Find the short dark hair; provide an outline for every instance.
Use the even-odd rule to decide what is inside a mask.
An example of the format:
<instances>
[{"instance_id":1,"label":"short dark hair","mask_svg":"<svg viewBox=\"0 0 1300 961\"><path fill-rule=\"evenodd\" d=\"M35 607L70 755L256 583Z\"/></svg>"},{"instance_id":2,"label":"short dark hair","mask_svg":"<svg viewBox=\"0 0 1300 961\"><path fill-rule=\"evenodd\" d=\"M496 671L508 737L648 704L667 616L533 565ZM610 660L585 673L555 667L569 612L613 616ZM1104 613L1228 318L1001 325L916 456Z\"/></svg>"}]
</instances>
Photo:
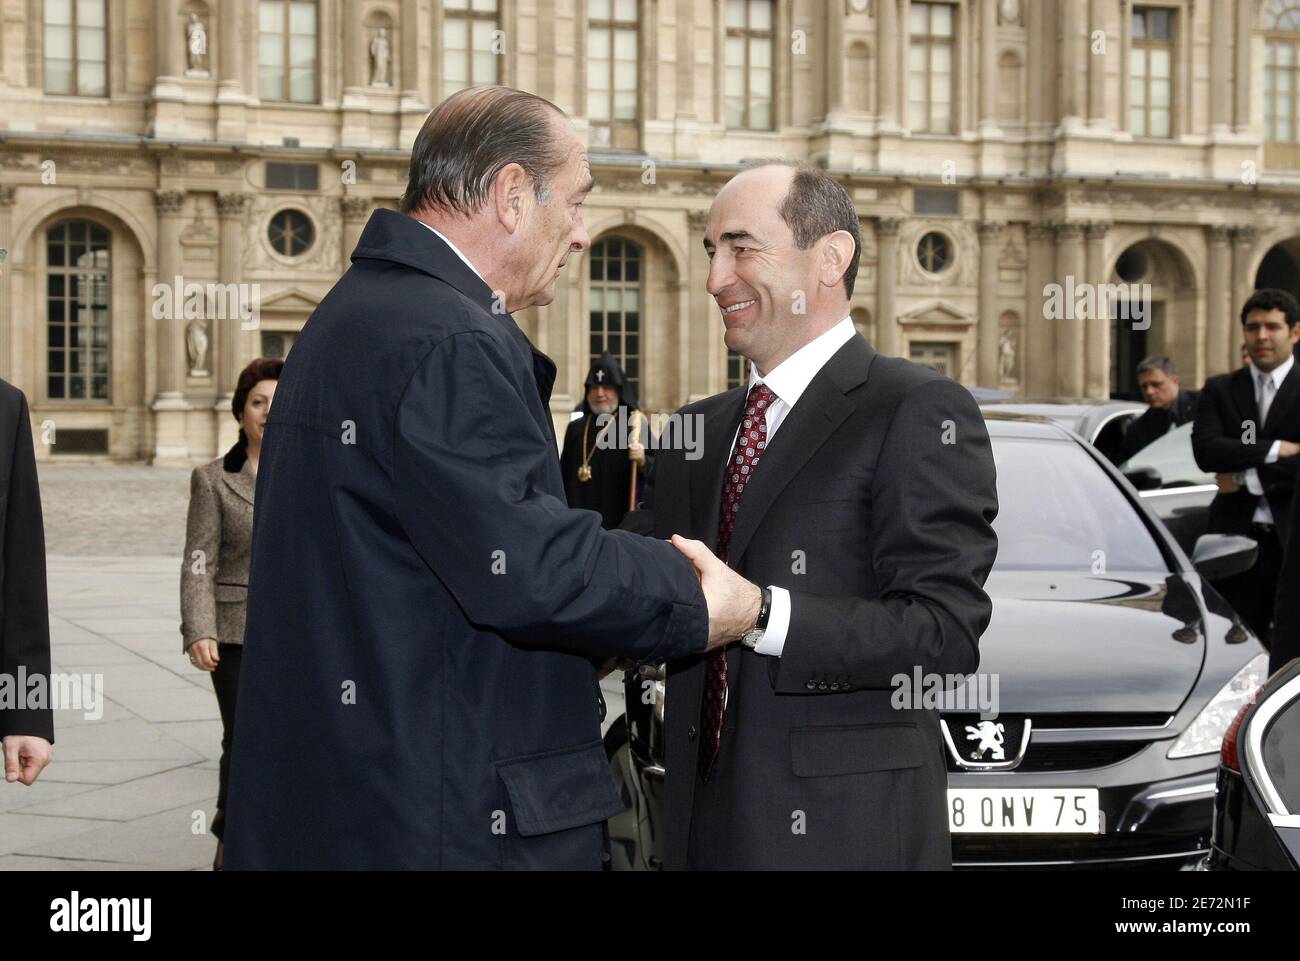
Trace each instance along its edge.
<instances>
[{"instance_id":1,"label":"short dark hair","mask_svg":"<svg viewBox=\"0 0 1300 961\"><path fill-rule=\"evenodd\" d=\"M779 209L782 219L792 230L796 245L800 250L806 250L826 235L841 230L849 232L854 240L854 250L843 279L847 299L852 297L862 249L860 221L850 196L843 186L826 171L807 163L781 159L763 159L747 165L745 169L755 169L766 166L788 166L795 170L789 190Z\"/></svg>"},{"instance_id":2,"label":"short dark hair","mask_svg":"<svg viewBox=\"0 0 1300 961\"><path fill-rule=\"evenodd\" d=\"M1249 313L1254 310L1272 311L1277 309L1285 313L1288 328L1300 323L1300 306L1295 297L1286 291L1274 288L1261 288L1253 292L1244 305L1241 312L1241 321L1244 326Z\"/></svg>"},{"instance_id":3,"label":"short dark hair","mask_svg":"<svg viewBox=\"0 0 1300 961\"><path fill-rule=\"evenodd\" d=\"M554 118L566 116L558 107L541 97L505 86L485 85L461 90L440 103L427 117L412 147L407 186L398 208L407 215L429 207L455 211L467 216L477 212L486 201L494 179L508 164L518 163L533 182L537 202L546 204L550 179L567 159L567 153L553 126Z\"/></svg>"},{"instance_id":4,"label":"short dark hair","mask_svg":"<svg viewBox=\"0 0 1300 961\"><path fill-rule=\"evenodd\" d=\"M1162 372L1169 377L1177 376L1178 372L1176 364L1168 357L1163 355L1151 355L1144 359L1138 364L1136 373L1139 377L1144 373L1158 371Z\"/></svg>"},{"instance_id":5,"label":"short dark hair","mask_svg":"<svg viewBox=\"0 0 1300 961\"><path fill-rule=\"evenodd\" d=\"M260 357L250 362L239 374L232 398L232 412L236 419L240 418L250 392L256 384L264 380L278 380L284 367L284 360L280 358ZM246 446L247 439L241 426L239 434L240 446Z\"/></svg>"}]
</instances>

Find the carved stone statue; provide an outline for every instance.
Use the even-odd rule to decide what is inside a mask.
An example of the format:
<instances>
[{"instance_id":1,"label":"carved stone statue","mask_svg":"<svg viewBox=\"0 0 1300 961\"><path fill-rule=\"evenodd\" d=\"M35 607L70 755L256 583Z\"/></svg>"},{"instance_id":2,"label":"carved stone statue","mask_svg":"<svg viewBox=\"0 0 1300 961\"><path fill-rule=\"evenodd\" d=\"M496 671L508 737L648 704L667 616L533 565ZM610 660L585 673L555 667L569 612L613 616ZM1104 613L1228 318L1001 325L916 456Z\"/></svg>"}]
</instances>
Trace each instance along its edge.
<instances>
[{"instance_id":1,"label":"carved stone statue","mask_svg":"<svg viewBox=\"0 0 1300 961\"><path fill-rule=\"evenodd\" d=\"M208 374L205 364L209 343L209 339L205 323L202 319L196 318L189 323L186 333L186 344L191 376L200 376Z\"/></svg>"},{"instance_id":2,"label":"carved stone statue","mask_svg":"<svg viewBox=\"0 0 1300 961\"><path fill-rule=\"evenodd\" d=\"M1016 348L1014 332L1008 330L1001 333L999 343L999 358L1000 376L1003 381L1015 380Z\"/></svg>"},{"instance_id":3,"label":"carved stone statue","mask_svg":"<svg viewBox=\"0 0 1300 961\"><path fill-rule=\"evenodd\" d=\"M372 65L371 86L390 87L389 77L391 46L384 27L380 27L370 46Z\"/></svg>"},{"instance_id":4,"label":"carved stone statue","mask_svg":"<svg viewBox=\"0 0 1300 961\"><path fill-rule=\"evenodd\" d=\"M205 28L196 13L191 13L189 21L186 27L187 53L189 71L197 73L207 73L208 40Z\"/></svg>"},{"instance_id":5,"label":"carved stone statue","mask_svg":"<svg viewBox=\"0 0 1300 961\"><path fill-rule=\"evenodd\" d=\"M998 8L1001 23L1005 25L1019 25L1021 18L1021 5L1019 0L1000 0Z\"/></svg>"}]
</instances>

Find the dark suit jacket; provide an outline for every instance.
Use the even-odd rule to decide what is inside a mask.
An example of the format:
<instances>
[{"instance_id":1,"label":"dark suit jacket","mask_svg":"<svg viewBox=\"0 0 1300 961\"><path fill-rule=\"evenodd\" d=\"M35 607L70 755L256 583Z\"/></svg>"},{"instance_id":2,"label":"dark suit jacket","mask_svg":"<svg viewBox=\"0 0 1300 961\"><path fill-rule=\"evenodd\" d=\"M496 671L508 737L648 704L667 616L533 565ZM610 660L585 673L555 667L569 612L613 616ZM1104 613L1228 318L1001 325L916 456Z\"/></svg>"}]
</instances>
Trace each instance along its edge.
<instances>
[{"instance_id":1,"label":"dark suit jacket","mask_svg":"<svg viewBox=\"0 0 1300 961\"><path fill-rule=\"evenodd\" d=\"M996 473L982 416L967 389L918 364L879 355L856 335L816 375L769 444L743 496L730 544L731 565L755 584L783 586L791 591L791 619L782 657L765 657L739 645L729 647L730 692L719 756L708 785L701 785L696 770L705 659L697 656L669 662L666 701L665 867L672 868L946 868L952 865L946 804L946 762L936 713L891 707L892 677L914 671L965 674L978 668L978 639L990 621L991 603L982 586L995 558ZM676 532L716 545L723 472L748 391L739 388L686 407L681 414L704 417L704 457L691 463L671 440L662 447L641 508L623 526L662 538ZM795 833L800 811L806 833Z\"/></svg>"},{"instance_id":2,"label":"dark suit jacket","mask_svg":"<svg viewBox=\"0 0 1300 961\"><path fill-rule=\"evenodd\" d=\"M1193 420L1199 398L1199 391L1181 387L1172 408L1165 410L1150 407L1127 425L1120 443L1124 459L1131 457L1175 427Z\"/></svg>"},{"instance_id":3,"label":"dark suit jacket","mask_svg":"<svg viewBox=\"0 0 1300 961\"><path fill-rule=\"evenodd\" d=\"M600 528L599 515L566 507L548 401L555 369L505 313L493 313L493 293L435 234L404 214L375 211L352 257L353 265L317 308L296 342L278 384L259 465L245 641L237 706L225 846L227 868L598 868L603 820L622 809L603 749L593 656L616 655L637 660L679 657L705 647L708 615L693 567L670 545Z\"/></svg>"},{"instance_id":4,"label":"dark suit jacket","mask_svg":"<svg viewBox=\"0 0 1300 961\"><path fill-rule=\"evenodd\" d=\"M0 544L4 545L0 551L0 672L9 675L16 684L20 665L29 677L50 673L50 643L45 550L41 504L28 406L22 391L0 379ZM0 736L33 735L54 741L52 711L47 707L43 709L0 709Z\"/></svg>"},{"instance_id":5,"label":"dark suit jacket","mask_svg":"<svg viewBox=\"0 0 1300 961\"><path fill-rule=\"evenodd\" d=\"M1297 458L1283 458L1272 464L1263 463L1274 440L1300 441L1300 362L1292 368L1275 395L1266 421L1260 426L1250 366L1208 378L1200 396L1191 439L1196 463L1204 472L1233 473L1256 467L1280 537L1285 540L1292 496L1297 480ZM1217 493L1209 509L1208 532L1249 535L1258 498L1244 489L1230 494ZM1254 444L1242 442L1248 424L1255 424Z\"/></svg>"}]
</instances>

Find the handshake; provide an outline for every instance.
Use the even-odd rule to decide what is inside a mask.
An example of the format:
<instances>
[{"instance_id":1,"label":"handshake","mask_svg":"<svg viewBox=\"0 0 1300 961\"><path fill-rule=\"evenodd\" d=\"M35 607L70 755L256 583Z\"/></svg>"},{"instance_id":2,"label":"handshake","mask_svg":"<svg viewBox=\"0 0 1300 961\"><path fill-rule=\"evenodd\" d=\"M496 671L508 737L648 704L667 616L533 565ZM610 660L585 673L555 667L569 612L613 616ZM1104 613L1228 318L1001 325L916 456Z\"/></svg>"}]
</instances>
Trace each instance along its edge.
<instances>
[{"instance_id":1,"label":"handshake","mask_svg":"<svg viewBox=\"0 0 1300 961\"><path fill-rule=\"evenodd\" d=\"M675 534L669 542L692 563L699 578L709 612L709 630L708 649L711 650L737 640L754 627L760 613L762 593L760 588L746 580L715 556L703 542L684 538Z\"/></svg>"}]
</instances>

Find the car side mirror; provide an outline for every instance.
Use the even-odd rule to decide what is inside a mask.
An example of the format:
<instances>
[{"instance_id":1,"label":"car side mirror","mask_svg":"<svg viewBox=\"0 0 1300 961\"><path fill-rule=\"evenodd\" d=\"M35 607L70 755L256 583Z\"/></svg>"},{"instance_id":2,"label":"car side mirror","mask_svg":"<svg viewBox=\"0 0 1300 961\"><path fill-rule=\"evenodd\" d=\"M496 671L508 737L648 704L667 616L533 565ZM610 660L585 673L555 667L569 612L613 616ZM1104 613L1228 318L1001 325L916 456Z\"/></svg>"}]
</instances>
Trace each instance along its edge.
<instances>
[{"instance_id":1,"label":"car side mirror","mask_svg":"<svg viewBox=\"0 0 1300 961\"><path fill-rule=\"evenodd\" d=\"M1142 491L1159 489L1162 485L1163 481L1160 473L1153 467L1146 466L1133 468L1124 472L1124 475L1138 491Z\"/></svg>"},{"instance_id":2,"label":"car side mirror","mask_svg":"<svg viewBox=\"0 0 1300 961\"><path fill-rule=\"evenodd\" d=\"M1205 534L1198 538L1192 556L1193 567L1203 576L1212 580L1218 580L1248 571L1254 566L1259 552L1259 544L1251 538L1239 535Z\"/></svg>"}]
</instances>

